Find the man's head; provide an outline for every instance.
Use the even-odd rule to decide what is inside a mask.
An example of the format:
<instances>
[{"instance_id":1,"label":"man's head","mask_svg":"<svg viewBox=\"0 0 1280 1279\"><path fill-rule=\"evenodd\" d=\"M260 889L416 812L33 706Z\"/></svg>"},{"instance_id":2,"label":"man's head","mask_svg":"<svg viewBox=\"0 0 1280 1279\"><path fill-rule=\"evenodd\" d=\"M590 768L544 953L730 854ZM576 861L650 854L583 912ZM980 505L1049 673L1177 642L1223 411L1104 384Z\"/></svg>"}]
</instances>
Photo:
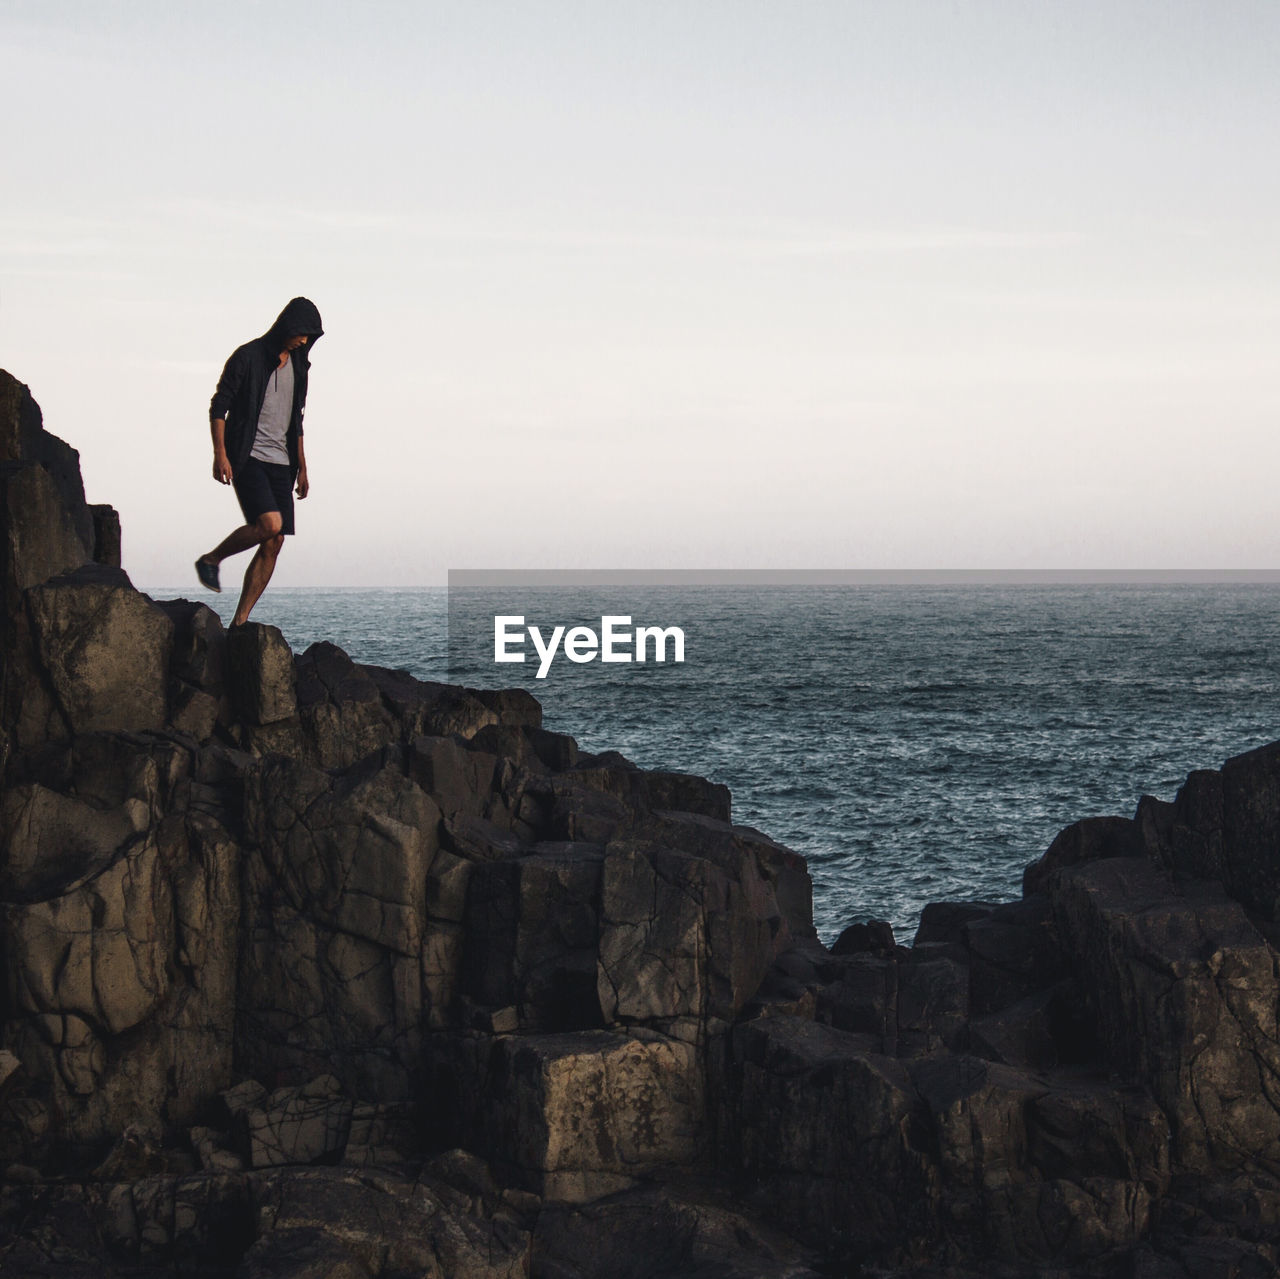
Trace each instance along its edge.
<instances>
[{"instance_id":1,"label":"man's head","mask_svg":"<svg viewBox=\"0 0 1280 1279\"><path fill-rule=\"evenodd\" d=\"M313 345L323 332L319 311L311 301L301 296L291 300L282 311L266 335L267 340L273 344L272 349L281 353L292 352L308 344Z\"/></svg>"}]
</instances>

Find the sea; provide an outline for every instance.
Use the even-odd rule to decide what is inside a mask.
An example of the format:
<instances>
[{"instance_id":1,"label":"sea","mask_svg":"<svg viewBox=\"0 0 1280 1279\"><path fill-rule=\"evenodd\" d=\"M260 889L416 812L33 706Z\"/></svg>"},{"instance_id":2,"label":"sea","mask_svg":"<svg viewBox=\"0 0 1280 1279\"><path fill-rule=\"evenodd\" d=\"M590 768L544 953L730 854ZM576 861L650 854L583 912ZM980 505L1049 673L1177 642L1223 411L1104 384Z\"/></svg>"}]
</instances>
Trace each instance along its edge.
<instances>
[{"instance_id":1,"label":"sea","mask_svg":"<svg viewBox=\"0 0 1280 1279\"><path fill-rule=\"evenodd\" d=\"M852 922L886 919L904 944L913 938L923 905L931 901L1005 901L1020 895L1021 874L1064 826L1089 815L1132 814L1142 794L1172 799L1186 774L1280 738L1280 583L1195 583L666 586L621 592L615 600L562 588L527 594L501 608L550 634L554 624L601 626L602 610L684 631L684 661L614 663L554 661L541 680L531 643L526 662L495 663L491 600L468 610L445 589L268 589L253 619L278 626L295 651L328 639L357 660L478 687L525 686L542 701L545 727L572 735L585 751L617 750L640 766L696 773L729 785L735 822L753 826L806 857L813 877L815 926L828 943ZM236 595L187 589L149 589L154 598L201 598L229 621Z\"/></svg>"}]
</instances>

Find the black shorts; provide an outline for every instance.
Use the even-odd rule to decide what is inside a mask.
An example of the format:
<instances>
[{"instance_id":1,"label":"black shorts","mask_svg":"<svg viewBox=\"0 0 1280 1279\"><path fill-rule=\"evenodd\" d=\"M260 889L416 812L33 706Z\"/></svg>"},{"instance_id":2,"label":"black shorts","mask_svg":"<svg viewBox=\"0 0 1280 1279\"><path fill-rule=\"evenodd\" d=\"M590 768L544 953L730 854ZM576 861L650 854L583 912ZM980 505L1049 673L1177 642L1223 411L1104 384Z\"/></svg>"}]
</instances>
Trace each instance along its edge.
<instances>
[{"instance_id":1,"label":"black shorts","mask_svg":"<svg viewBox=\"0 0 1280 1279\"><path fill-rule=\"evenodd\" d=\"M292 474L291 467L284 464L268 463L249 457L233 478L233 486L247 523L252 524L265 512L275 511L280 514L282 521L281 533L294 534L294 516Z\"/></svg>"}]
</instances>

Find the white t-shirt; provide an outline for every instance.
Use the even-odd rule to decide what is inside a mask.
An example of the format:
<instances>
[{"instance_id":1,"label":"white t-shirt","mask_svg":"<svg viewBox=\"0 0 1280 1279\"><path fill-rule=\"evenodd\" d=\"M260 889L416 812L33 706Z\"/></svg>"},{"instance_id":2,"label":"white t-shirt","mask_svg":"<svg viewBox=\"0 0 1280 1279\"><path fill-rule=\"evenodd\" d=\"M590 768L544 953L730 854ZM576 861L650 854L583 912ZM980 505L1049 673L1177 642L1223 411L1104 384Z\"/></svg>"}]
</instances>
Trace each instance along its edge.
<instances>
[{"instance_id":1,"label":"white t-shirt","mask_svg":"<svg viewBox=\"0 0 1280 1279\"><path fill-rule=\"evenodd\" d=\"M294 374L292 358L288 358L282 368L277 368L269 378L266 393L258 420L254 442L250 456L264 462L289 465L290 461L287 445L287 434L292 414L294 394Z\"/></svg>"}]
</instances>

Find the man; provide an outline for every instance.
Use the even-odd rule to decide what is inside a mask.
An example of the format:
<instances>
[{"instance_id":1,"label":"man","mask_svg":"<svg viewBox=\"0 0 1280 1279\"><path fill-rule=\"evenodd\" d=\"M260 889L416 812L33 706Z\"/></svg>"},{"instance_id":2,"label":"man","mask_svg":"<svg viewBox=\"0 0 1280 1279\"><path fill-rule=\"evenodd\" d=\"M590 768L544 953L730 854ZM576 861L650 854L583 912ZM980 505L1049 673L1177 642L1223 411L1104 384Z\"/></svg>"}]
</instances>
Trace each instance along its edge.
<instances>
[{"instance_id":1,"label":"man","mask_svg":"<svg viewBox=\"0 0 1280 1279\"><path fill-rule=\"evenodd\" d=\"M219 593L219 566L224 559L253 547L257 548L245 573L241 595L231 626L242 625L269 582L285 537L294 533L293 490L301 500L308 495L309 485L303 441L303 419L310 362L306 351L323 333L319 311L307 298L297 297L290 301L265 335L237 348L226 363L210 405L214 480L233 486L246 522L194 564L201 584Z\"/></svg>"}]
</instances>

